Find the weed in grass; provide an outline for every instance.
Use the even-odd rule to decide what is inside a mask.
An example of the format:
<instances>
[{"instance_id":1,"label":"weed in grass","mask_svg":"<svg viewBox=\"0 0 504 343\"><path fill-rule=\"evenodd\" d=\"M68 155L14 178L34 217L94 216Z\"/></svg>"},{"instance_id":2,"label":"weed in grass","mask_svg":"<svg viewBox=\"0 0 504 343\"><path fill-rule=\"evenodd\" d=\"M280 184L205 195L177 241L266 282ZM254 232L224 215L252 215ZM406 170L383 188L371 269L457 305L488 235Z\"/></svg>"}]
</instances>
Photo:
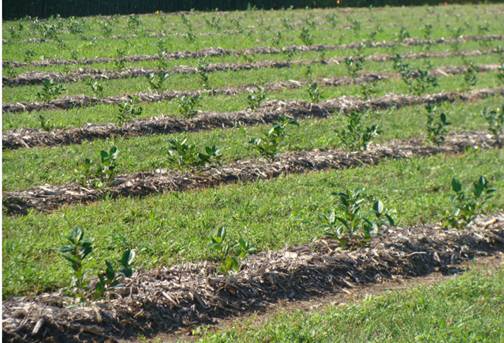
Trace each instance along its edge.
<instances>
[{"instance_id":1,"label":"weed in grass","mask_svg":"<svg viewBox=\"0 0 504 343\"><path fill-rule=\"evenodd\" d=\"M273 125L271 129L260 138L252 138L249 142L254 149L258 151L260 155L272 161L278 156L279 150L285 139L287 134L286 129L288 124L298 126L300 125L295 120L288 118L284 117Z\"/></svg>"},{"instance_id":2,"label":"weed in grass","mask_svg":"<svg viewBox=\"0 0 504 343\"><path fill-rule=\"evenodd\" d=\"M227 233L225 228L221 227L210 237L209 248L220 263L219 270L222 274L227 274L231 271L240 271L241 261L247 256L256 252L256 248L248 241L242 238L237 241L230 241L227 237Z\"/></svg>"},{"instance_id":3,"label":"weed in grass","mask_svg":"<svg viewBox=\"0 0 504 343\"><path fill-rule=\"evenodd\" d=\"M353 191L349 190L342 192L331 193L337 200L337 204L336 209L331 210L329 214L323 216L326 225L325 232L329 237L333 237L338 240L342 247L346 248L367 245L373 236L377 235L379 228L385 225L395 225L395 221L392 215L393 211L386 210L383 204L380 200L367 195L364 188L359 188Z\"/></svg>"},{"instance_id":4,"label":"weed in grass","mask_svg":"<svg viewBox=\"0 0 504 343\"><path fill-rule=\"evenodd\" d=\"M427 136L428 140L438 146L444 143L446 136L448 132L448 125L450 125L447 118L447 114L443 111L438 110L437 106L430 104L425 105L427 120L426 126Z\"/></svg>"},{"instance_id":5,"label":"weed in grass","mask_svg":"<svg viewBox=\"0 0 504 343\"><path fill-rule=\"evenodd\" d=\"M489 132L493 135L496 145L502 147L503 143L501 137L504 133L504 104L499 108L492 109L484 108L482 111L482 115L488 124L488 128Z\"/></svg>"},{"instance_id":6,"label":"weed in grass","mask_svg":"<svg viewBox=\"0 0 504 343\"><path fill-rule=\"evenodd\" d=\"M252 110L254 110L260 107L262 103L266 98L266 93L263 87L257 86L252 90L249 90L248 94L247 95L247 100L248 108Z\"/></svg>"},{"instance_id":7,"label":"weed in grass","mask_svg":"<svg viewBox=\"0 0 504 343\"><path fill-rule=\"evenodd\" d=\"M338 19L335 13L332 13L325 16L326 21L330 24L332 28L334 28L336 27L338 23Z\"/></svg>"},{"instance_id":8,"label":"weed in grass","mask_svg":"<svg viewBox=\"0 0 504 343\"><path fill-rule=\"evenodd\" d=\"M187 138L179 139L175 138L169 140L168 155L168 162L170 165L181 169L185 167L206 167L219 164L222 156L221 150L215 146L206 146L203 152L199 152L195 144L188 143Z\"/></svg>"},{"instance_id":9,"label":"weed in grass","mask_svg":"<svg viewBox=\"0 0 504 343\"><path fill-rule=\"evenodd\" d=\"M378 93L377 84L380 80L373 80L371 81L362 83L359 87L361 96L366 100L368 100L372 97L376 95Z\"/></svg>"},{"instance_id":10,"label":"weed in grass","mask_svg":"<svg viewBox=\"0 0 504 343\"><path fill-rule=\"evenodd\" d=\"M17 74L15 70L15 68L11 67L13 66L9 64L5 64L3 67L3 71L5 75L6 75L10 78L13 78L17 76Z\"/></svg>"},{"instance_id":11,"label":"weed in grass","mask_svg":"<svg viewBox=\"0 0 504 343\"><path fill-rule=\"evenodd\" d=\"M426 40L431 40L432 38L433 29L433 25L431 24L425 24L422 29L423 37Z\"/></svg>"},{"instance_id":12,"label":"weed in grass","mask_svg":"<svg viewBox=\"0 0 504 343\"><path fill-rule=\"evenodd\" d=\"M138 97L132 97L118 105L117 122L120 125L132 120L133 118L138 116L142 114L143 108L138 105L139 101Z\"/></svg>"},{"instance_id":13,"label":"weed in grass","mask_svg":"<svg viewBox=\"0 0 504 343\"><path fill-rule=\"evenodd\" d=\"M183 117L188 118L194 117L198 112L196 108L199 104L201 100L201 96L199 95L181 95L183 96L176 97L175 100L177 104L177 107L178 111Z\"/></svg>"},{"instance_id":14,"label":"weed in grass","mask_svg":"<svg viewBox=\"0 0 504 343\"><path fill-rule=\"evenodd\" d=\"M282 43L283 38L282 33L281 31L277 31L274 35L272 39L272 45L276 47L280 47Z\"/></svg>"},{"instance_id":15,"label":"weed in grass","mask_svg":"<svg viewBox=\"0 0 504 343\"><path fill-rule=\"evenodd\" d=\"M374 123L369 126L364 125L363 120L369 116L368 112L354 110L348 115L347 124L343 129L336 131L341 144L346 148L352 151L361 150L366 150L374 137L378 136L381 132L378 125Z\"/></svg>"},{"instance_id":16,"label":"weed in grass","mask_svg":"<svg viewBox=\"0 0 504 343\"><path fill-rule=\"evenodd\" d=\"M141 20L139 16L133 14L128 17L127 26L129 30L136 31L142 25Z\"/></svg>"},{"instance_id":17,"label":"weed in grass","mask_svg":"<svg viewBox=\"0 0 504 343\"><path fill-rule=\"evenodd\" d=\"M453 208L452 212L446 216L444 226L446 227L463 228L472 222L477 215L483 210L486 203L489 200L494 196L496 189L491 187L488 181L484 176L480 176L478 180L473 184L472 194L466 194L463 189L462 184L458 178L454 177L452 178L451 185L452 191L456 193L450 198Z\"/></svg>"},{"instance_id":18,"label":"weed in grass","mask_svg":"<svg viewBox=\"0 0 504 343\"><path fill-rule=\"evenodd\" d=\"M501 64L498 69L497 74L497 78L500 84L504 84L504 64Z\"/></svg>"},{"instance_id":19,"label":"weed in grass","mask_svg":"<svg viewBox=\"0 0 504 343\"><path fill-rule=\"evenodd\" d=\"M42 89L37 94L37 98L42 101L46 101L46 102L54 99L65 91L65 87L61 84L57 84L51 79L47 79L43 81Z\"/></svg>"}]
</instances>

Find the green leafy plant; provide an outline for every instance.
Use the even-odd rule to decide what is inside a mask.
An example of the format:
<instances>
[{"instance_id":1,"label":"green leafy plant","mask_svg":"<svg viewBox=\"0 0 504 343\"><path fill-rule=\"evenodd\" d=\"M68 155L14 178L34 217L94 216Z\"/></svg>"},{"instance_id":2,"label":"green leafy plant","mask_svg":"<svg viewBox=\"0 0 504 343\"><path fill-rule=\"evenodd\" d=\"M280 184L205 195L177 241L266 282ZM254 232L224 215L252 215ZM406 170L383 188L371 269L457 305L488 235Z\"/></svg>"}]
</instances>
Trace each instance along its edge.
<instances>
[{"instance_id":1,"label":"green leafy plant","mask_svg":"<svg viewBox=\"0 0 504 343\"><path fill-rule=\"evenodd\" d=\"M264 88L262 87L256 87L252 90L249 90L248 94L247 95L247 100L248 108L252 110L254 110L260 107L262 103L266 98L266 93Z\"/></svg>"},{"instance_id":2,"label":"green leafy plant","mask_svg":"<svg viewBox=\"0 0 504 343\"><path fill-rule=\"evenodd\" d=\"M24 61L28 63L30 63L34 60L36 56L36 52L34 50L28 49L30 50L26 50L24 54Z\"/></svg>"},{"instance_id":3,"label":"green leafy plant","mask_svg":"<svg viewBox=\"0 0 504 343\"><path fill-rule=\"evenodd\" d=\"M477 83L477 76L478 70L474 64L470 63L468 63L466 67L466 69L464 73L464 81L467 87L469 88L474 87Z\"/></svg>"},{"instance_id":4,"label":"green leafy plant","mask_svg":"<svg viewBox=\"0 0 504 343\"><path fill-rule=\"evenodd\" d=\"M38 117L40 124L41 128L45 131L51 131L53 128L54 130L54 125L52 124L50 119L48 119L44 116L41 114L40 113Z\"/></svg>"},{"instance_id":5,"label":"green leafy plant","mask_svg":"<svg viewBox=\"0 0 504 343\"><path fill-rule=\"evenodd\" d=\"M399 32L398 35L398 39L401 41L407 40L406 39L411 37L410 33L409 32L405 27L401 27Z\"/></svg>"},{"instance_id":6,"label":"green leafy plant","mask_svg":"<svg viewBox=\"0 0 504 343\"><path fill-rule=\"evenodd\" d=\"M202 152L198 151L197 146L188 142L187 138L179 139L175 138L169 140L168 155L168 163L177 168L183 168L188 166L193 167L205 167L217 164L219 164L222 156L221 150L214 145L212 146L206 146Z\"/></svg>"},{"instance_id":7,"label":"green leafy plant","mask_svg":"<svg viewBox=\"0 0 504 343\"><path fill-rule=\"evenodd\" d=\"M118 109L117 120L118 124L122 125L123 124L142 114L143 110L142 106L138 106L139 100L137 97L132 97L118 105Z\"/></svg>"},{"instance_id":8,"label":"green leafy plant","mask_svg":"<svg viewBox=\"0 0 504 343\"><path fill-rule=\"evenodd\" d=\"M150 89L155 91L158 92L162 91L164 88L164 83L168 78L168 73L164 72L158 72L156 73L151 73L146 76L149 84Z\"/></svg>"},{"instance_id":9,"label":"green leafy plant","mask_svg":"<svg viewBox=\"0 0 504 343\"><path fill-rule=\"evenodd\" d=\"M209 89L210 87L209 82L208 67L208 63L207 63L204 61L199 61L198 64L197 68L197 72L198 74L202 85L205 89Z\"/></svg>"},{"instance_id":10,"label":"green leafy plant","mask_svg":"<svg viewBox=\"0 0 504 343\"><path fill-rule=\"evenodd\" d=\"M300 36L299 36L304 45L305 45L309 46L313 44L314 41L313 36L307 26L304 26L301 31Z\"/></svg>"},{"instance_id":11,"label":"green leafy plant","mask_svg":"<svg viewBox=\"0 0 504 343\"><path fill-rule=\"evenodd\" d=\"M359 72L363 70L364 64L364 57L362 56L349 56L344 59L345 64L348 72L351 77L355 79L358 75Z\"/></svg>"},{"instance_id":12,"label":"green leafy plant","mask_svg":"<svg viewBox=\"0 0 504 343\"><path fill-rule=\"evenodd\" d=\"M504 64L501 64L498 69L497 72L497 78L499 82L499 83L504 84Z\"/></svg>"},{"instance_id":13,"label":"green leafy plant","mask_svg":"<svg viewBox=\"0 0 504 343\"><path fill-rule=\"evenodd\" d=\"M313 103L317 103L321 101L322 95L318 85L316 82L312 82L308 85L307 90L307 91L310 101Z\"/></svg>"},{"instance_id":14,"label":"green leafy plant","mask_svg":"<svg viewBox=\"0 0 504 343\"><path fill-rule=\"evenodd\" d=\"M98 81L90 78L86 80L86 85L90 88L92 92L96 97L101 98L104 96L104 88L102 84Z\"/></svg>"},{"instance_id":15,"label":"green leafy plant","mask_svg":"<svg viewBox=\"0 0 504 343\"><path fill-rule=\"evenodd\" d=\"M425 107L426 111L427 121L426 126L427 136L428 140L435 144L439 146L444 143L446 135L448 132L448 127L450 124L447 118L447 114L443 111L439 111L437 107L433 104L427 104Z\"/></svg>"},{"instance_id":16,"label":"green leafy plant","mask_svg":"<svg viewBox=\"0 0 504 343\"><path fill-rule=\"evenodd\" d=\"M287 125L292 124L290 125L300 126L295 120L287 118L282 118L282 119L273 124L272 128L262 137L258 138L254 138L249 141L249 144L258 151L260 155L270 160L274 160L278 154L281 146L284 141L287 134L286 131Z\"/></svg>"},{"instance_id":17,"label":"green leafy plant","mask_svg":"<svg viewBox=\"0 0 504 343\"><path fill-rule=\"evenodd\" d=\"M453 208L452 212L448 214L445 220L444 226L447 227L463 228L472 222L477 215L483 210L486 203L494 196L496 189L491 187L488 181L484 176L480 176L478 180L473 183L472 193L468 194L464 192L461 181L455 177L452 178L451 185L452 190L455 194L450 198L452 203Z\"/></svg>"},{"instance_id":18,"label":"green leafy plant","mask_svg":"<svg viewBox=\"0 0 504 343\"><path fill-rule=\"evenodd\" d=\"M178 112L184 117L189 118L194 117L197 113L196 107L198 106L202 98L198 95L184 95L176 98L175 99L177 106Z\"/></svg>"},{"instance_id":19,"label":"green leafy plant","mask_svg":"<svg viewBox=\"0 0 504 343\"><path fill-rule=\"evenodd\" d=\"M126 249L123 253L119 262L119 268L117 269L111 261L107 260L105 262L106 266L105 271L98 274L98 281L95 286L94 293L94 298L102 298L107 290L111 288L119 285L121 280L126 277L131 277L133 274L133 270L132 265L135 258L135 251L131 249Z\"/></svg>"},{"instance_id":20,"label":"green leafy plant","mask_svg":"<svg viewBox=\"0 0 504 343\"><path fill-rule=\"evenodd\" d=\"M142 25L140 17L137 15L129 15L127 23L128 29L133 30L139 29L138 28Z\"/></svg>"},{"instance_id":21,"label":"green leafy plant","mask_svg":"<svg viewBox=\"0 0 504 343\"><path fill-rule=\"evenodd\" d=\"M126 54L126 50L124 49L118 48L120 49L116 49L116 54L113 63L114 63L114 67L119 71L121 71L125 69L126 65L125 60Z\"/></svg>"},{"instance_id":22,"label":"green leafy plant","mask_svg":"<svg viewBox=\"0 0 504 343\"><path fill-rule=\"evenodd\" d=\"M325 231L328 236L333 237L338 240L342 247L347 247L360 246L367 245L373 236L377 234L380 227L386 225L395 225L395 221L393 217L393 211L386 210L382 202L378 199L368 196L364 188L360 188L352 191L348 190L331 194L337 198L337 204L336 208L330 211L328 215L323 216L326 226Z\"/></svg>"},{"instance_id":23,"label":"green leafy plant","mask_svg":"<svg viewBox=\"0 0 504 343\"><path fill-rule=\"evenodd\" d=\"M37 93L37 98L40 100L45 101L49 101L55 98L60 95L65 91L65 87L64 86L60 84L56 84L52 79L47 79L43 81L43 83L41 91Z\"/></svg>"},{"instance_id":24,"label":"green leafy plant","mask_svg":"<svg viewBox=\"0 0 504 343\"><path fill-rule=\"evenodd\" d=\"M81 166L82 172L80 176L81 184L98 188L103 187L104 184L108 184L112 182L117 172L117 162L119 151L116 146L112 146L109 151L101 150L99 156L99 162L95 162L93 159L85 158Z\"/></svg>"},{"instance_id":25,"label":"green leafy plant","mask_svg":"<svg viewBox=\"0 0 504 343\"><path fill-rule=\"evenodd\" d=\"M242 238L237 241L231 241L226 237L227 233L225 228L221 227L210 237L209 248L215 255L220 263L219 271L226 275L231 271L240 271L241 261L247 256L256 252L256 248L248 241Z\"/></svg>"},{"instance_id":26,"label":"green leafy plant","mask_svg":"<svg viewBox=\"0 0 504 343\"><path fill-rule=\"evenodd\" d=\"M482 114L488 125L489 132L493 135L496 145L502 148L503 142L501 136L504 132L504 104L499 108L492 109L484 108Z\"/></svg>"},{"instance_id":27,"label":"green leafy plant","mask_svg":"<svg viewBox=\"0 0 504 343\"><path fill-rule=\"evenodd\" d=\"M84 300L87 287L85 283L85 270L83 264L85 259L92 253L93 249L92 241L84 237L84 231L79 227L75 227L67 238L68 244L59 248L59 252L64 259L67 260L72 270L72 279L71 286L74 293Z\"/></svg>"},{"instance_id":28,"label":"green leafy plant","mask_svg":"<svg viewBox=\"0 0 504 343\"><path fill-rule=\"evenodd\" d=\"M369 144L371 143L372 139L380 134L379 125L374 123L367 127L363 122L366 117L368 117L368 112L355 110L348 115L347 124L343 129L336 131L342 145L351 150L351 151L362 150L367 150Z\"/></svg>"}]
</instances>

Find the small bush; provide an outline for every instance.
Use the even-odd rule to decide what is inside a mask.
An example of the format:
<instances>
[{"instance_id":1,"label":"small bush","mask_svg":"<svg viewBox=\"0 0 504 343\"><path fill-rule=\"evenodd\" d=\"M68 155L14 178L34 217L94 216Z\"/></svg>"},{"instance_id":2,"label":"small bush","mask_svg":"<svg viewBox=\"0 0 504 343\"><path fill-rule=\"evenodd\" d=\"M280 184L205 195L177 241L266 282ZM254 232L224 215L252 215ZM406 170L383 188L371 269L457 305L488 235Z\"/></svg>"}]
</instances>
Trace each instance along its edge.
<instances>
[{"instance_id":1,"label":"small bush","mask_svg":"<svg viewBox=\"0 0 504 343\"><path fill-rule=\"evenodd\" d=\"M347 125L342 130L336 131L342 145L351 151L360 150L367 150L369 144L371 143L372 139L380 134L380 130L378 124L372 124L369 126L365 126L363 122L366 117L368 117L368 113L363 111L353 110L348 116Z\"/></svg>"},{"instance_id":2,"label":"small bush","mask_svg":"<svg viewBox=\"0 0 504 343\"><path fill-rule=\"evenodd\" d=\"M121 125L125 123L142 114L143 110L142 106L138 106L139 100L137 97L133 97L124 102L119 104L118 107L117 122Z\"/></svg>"},{"instance_id":3,"label":"small bush","mask_svg":"<svg viewBox=\"0 0 504 343\"><path fill-rule=\"evenodd\" d=\"M436 106L432 104L425 105L427 120L426 126L427 136L428 140L438 146L444 143L446 135L448 132L448 127L449 123L445 112L440 112Z\"/></svg>"},{"instance_id":4,"label":"small bush","mask_svg":"<svg viewBox=\"0 0 504 343\"><path fill-rule=\"evenodd\" d=\"M482 116L484 117L487 122L489 132L493 135L496 145L501 146L504 144L501 138L504 132L504 103L500 108L492 109L484 108L482 112Z\"/></svg>"},{"instance_id":5,"label":"small bush","mask_svg":"<svg viewBox=\"0 0 504 343\"><path fill-rule=\"evenodd\" d=\"M260 155L272 161L277 157L280 148L285 139L286 135L286 128L288 124L299 126L299 124L294 120L286 118L282 118L282 119L275 123L269 131L260 138L254 138L248 142L258 151Z\"/></svg>"},{"instance_id":6,"label":"small bush","mask_svg":"<svg viewBox=\"0 0 504 343\"><path fill-rule=\"evenodd\" d=\"M220 263L219 271L227 275L231 271L240 271L241 261L247 256L256 252L256 248L248 241L242 238L237 241L229 241L226 236L226 229L222 226L210 238L209 248L217 258Z\"/></svg>"},{"instance_id":7,"label":"small bush","mask_svg":"<svg viewBox=\"0 0 504 343\"><path fill-rule=\"evenodd\" d=\"M91 186L99 188L112 182L117 172L117 160L119 153L117 146L112 146L109 151L101 150L99 156L99 162L95 162L93 159L85 158L81 168L82 172L80 176L81 183L86 186Z\"/></svg>"},{"instance_id":8,"label":"small bush","mask_svg":"<svg viewBox=\"0 0 504 343\"><path fill-rule=\"evenodd\" d=\"M478 180L473 184L472 194L466 194L463 190L462 183L455 177L452 178L451 185L452 190L455 194L450 198L453 208L452 212L446 216L444 227L449 227L462 228L470 224L478 214L480 214L488 200L490 200L494 195L496 189L491 187L485 176L480 176Z\"/></svg>"},{"instance_id":9,"label":"small bush","mask_svg":"<svg viewBox=\"0 0 504 343\"><path fill-rule=\"evenodd\" d=\"M249 90L247 97L248 108L252 110L254 110L260 107L262 103L266 98L266 93L263 87L257 87L253 90Z\"/></svg>"},{"instance_id":10,"label":"small bush","mask_svg":"<svg viewBox=\"0 0 504 343\"><path fill-rule=\"evenodd\" d=\"M43 83L41 91L37 93L37 98L42 101L49 101L54 99L60 95L65 91L65 87L64 86L60 84L56 84L52 79L47 79L43 81Z\"/></svg>"},{"instance_id":11,"label":"small bush","mask_svg":"<svg viewBox=\"0 0 504 343\"><path fill-rule=\"evenodd\" d=\"M365 189L361 188L352 191L338 192L331 194L337 198L337 204L335 209L331 210L329 214L324 216L326 226L325 231L328 236L333 237L344 247L360 246L367 245L373 236L377 234L380 227L384 225L395 225L395 221L392 216L393 211L386 210L382 202L378 199L374 199L366 194Z\"/></svg>"},{"instance_id":12,"label":"small bush","mask_svg":"<svg viewBox=\"0 0 504 343\"><path fill-rule=\"evenodd\" d=\"M168 140L169 145L168 150L168 160L169 164L177 168L192 167L197 167L199 168L219 164L222 156L220 149L215 146L206 146L203 152L199 152L196 146L187 142L187 138L181 139L175 139L177 138Z\"/></svg>"},{"instance_id":13,"label":"small bush","mask_svg":"<svg viewBox=\"0 0 504 343\"><path fill-rule=\"evenodd\" d=\"M175 100L177 103L177 107L178 111L183 117L188 118L194 117L197 113L196 107L197 107L201 99L202 98L198 95L184 95L176 98Z\"/></svg>"}]
</instances>

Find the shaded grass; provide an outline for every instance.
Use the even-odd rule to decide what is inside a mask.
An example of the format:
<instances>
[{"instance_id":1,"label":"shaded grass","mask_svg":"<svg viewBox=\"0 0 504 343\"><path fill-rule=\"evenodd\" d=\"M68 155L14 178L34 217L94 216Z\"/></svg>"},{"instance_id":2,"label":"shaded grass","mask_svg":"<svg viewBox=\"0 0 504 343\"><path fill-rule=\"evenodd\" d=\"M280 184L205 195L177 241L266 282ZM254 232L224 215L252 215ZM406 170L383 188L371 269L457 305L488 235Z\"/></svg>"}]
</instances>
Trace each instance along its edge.
<instances>
[{"instance_id":1,"label":"shaded grass","mask_svg":"<svg viewBox=\"0 0 504 343\"><path fill-rule=\"evenodd\" d=\"M284 311L276 315L260 325L248 319L246 323L238 323L232 328L202 337L199 342L390 342L502 342L504 338L504 267L494 271L475 270L433 286L423 286L404 291L389 292L384 295L369 297L358 303L339 306L331 305L324 309L312 311L296 310L288 313Z\"/></svg>"},{"instance_id":2,"label":"shaded grass","mask_svg":"<svg viewBox=\"0 0 504 343\"><path fill-rule=\"evenodd\" d=\"M206 146L216 145L222 149L224 163L245 158L258 157L257 152L247 143L253 138L261 136L272 125L260 125L255 126L175 134L101 140L92 141L77 145L11 150L3 151L3 186L5 191L18 190L45 183L60 184L78 180L80 174L79 170L85 158L98 158L99 150L108 150L113 144L120 149L117 172L124 173L139 171L149 171L159 168L170 168L167 159L168 139L186 137L202 149ZM342 147L335 130L339 130L347 123L343 116L336 114L327 119L308 119L300 121L300 127L288 127L288 137L280 151L296 150L325 149ZM380 111L369 117L366 124L378 122L383 133L374 141L386 142L392 139L404 139L422 136L425 131L425 111L423 106L413 106L396 110ZM448 117L451 123L450 130L463 130L486 129L486 124L480 113L484 107L498 107L504 98L498 96L473 103L444 104L443 108L447 110Z\"/></svg>"},{"instance_id":3,"label":"shaded grass","mask_svg":"<svg viewBox=\"0 0 504 343\"><path fill-rule=\"evenodd\" d=\"M384 162L378 166L286 176L274 180L232 185L194 192L172 193L141 198L126 198L102 201L85 206L67 206L51 214L33 213L20 217L3 217L3 296L40 291L66 285L70 279L69 271L54 249L63 243L65 235L75 226L82 226L95 241L96 251L87 266L94 272L102 265L105 258L118 258L121 250L129 246L137 249L138 267L146 268L208 258L212 255L207 247L209 236L218 226L226 226L231 237L243 236L257 245L259 249L277 249L287 245L305 243L323 234L323 226L320 215L328 212L333 204L332 192L366 186L369 193L383 200L386 206L397 209L400 225L438 221L449 208L450 178L456 174L466 184L473 181L480 175L485 175L498 190L496 197L490 201L489 210L504 208L504 155L502 150L468 151L465 155L443 156Z\"/></svg>"}]
</instances>

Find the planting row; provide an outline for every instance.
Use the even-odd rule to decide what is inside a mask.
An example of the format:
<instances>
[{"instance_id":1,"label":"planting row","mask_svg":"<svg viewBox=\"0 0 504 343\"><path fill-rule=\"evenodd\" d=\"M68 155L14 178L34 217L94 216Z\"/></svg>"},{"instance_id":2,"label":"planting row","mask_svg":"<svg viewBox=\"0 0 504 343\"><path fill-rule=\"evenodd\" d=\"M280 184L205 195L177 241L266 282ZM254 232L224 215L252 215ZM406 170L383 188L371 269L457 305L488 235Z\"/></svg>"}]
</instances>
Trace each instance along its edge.
<instances>
[{"instance_id":1,"label":"planting row","mask_svg":"<svg viewBox=\"0 0 504 343\"><path fill-rule=\"evenodd\" d=\"M411 53L400 55L387 55L355 56L343 58L335 58L324 61L324 64L338 64L345 63L350 77L336 77L310 81L296 80L273 82L261 86L253 85L242 85L234 87L218 88L210 88L208 82L207 71L197 70L201 77L207 79L204 89L193 91L165 91L165 81L170 76L168 72L159 72L147 74L147 78L151 91L150 93L141 92L136 94L104 97L104 85L97 81L87 80L88 84L95 96L69 96L58 99L53 99L63 92L63 87L50 80L44 82L43 88L38 94L41 102L25 102L7 103L2 106L3 112L14 112L37 111L49 109L66 109L78 107L86 107L101 104L118 104L126 102L135 96L139 102L155 102L183 97L191 97L223 95L229 96L247 92L256 91L260 88L266 91L276 91L284 89L294 89L306 86L309 82L319 84L323 86L335 86L373 82L394 77L413 78L433 76L442 76L473 72L499 71L499 79L504 80L504 66L498 65L484 65L478 66L473 64L463 67L452 66L440 67L433 70L414 69L406 65L403 60L413 59L480 56L488 54L501 53L500 48L482 51L437 52ZM392 60L397 67L398 74L387 73L362 73L364 66L364 61L383 62ZM289 65L304 65L311 66L315 61L303 62L293 62Z\"/></svg>"},{"instance_id":2,"label":"planting row","mask_svg":"<svg viewBox=\"0 0 504 343\"><path fill-rule=\"evenodd\" d=\"M424 145L420 140L399 141L383 145L372 146L367 152L369 142L379 129L375 126L361 127L357 115L351 117L348 128L340 133L351 149L364 151L351 153L339 150L313 151L278 154L278 146L284 134L285 124L276 124L266 135L251 142L270 161L260 160L248 160L240 161L224 166L215 166L220 156L220 150L215 147L207 147L202 153L184 141L171 140L170 158L175 165L189 165L205 167L191 172L179 172L172 170L165 170L116 176L118 150L114 146L108 151L102 151L100 155L101 160L96 162L87 159L81 184L71 184L59 186L44 185L23 191L5 193L3 199L4 210L9 214L26 214L30 208L48 212L66 204L92 202L108 197L135 196L143 196L154 193L179 191L216 186L228 183L243 182L274 178L284 174L301 173L313 170L340 169L378 163L385 159L409 158L413 156L426 156L441 153L461 153L470 148L488 148L501 144L500 135L504 129L504 116L500 115L500 123L498 135L491 135L479 132L446 135L446 118L442 112L437 119L434 112L431 118L431 140L438 146Z\"/></svg>"},{"instance_id":3,"label":"planting row","mask_svg":"<svg viewBox=\"0 0 504 343\"><path fill-rule=\"evenodd\" d=\"M16 86L32 84L40 84L47 80L52 80L60 82L74 82L86 79L115 79L135 77L143 77L160 72L170 74L179 73L183 74L206 73L218 71L228 71L247 70L265 68L286 68L298 64L326 63L325 59L317 61L264 61L245 63L203 64L197 67L180 66L167 69L161 65L156 69L130 68L125 67L124 61L118 60L117 71L107 70L97 70L93 69L79 70L67 73L53 72L31 72L12 77L3 77L3 84L7 86ZM504 36L486 36L486 40L503 40ZM333 63L340 63L345 60L341 58L334 60ZM456 42L471 38L466 37L461 39L455 40ZM477 37L481 39L484 37Z\"/></svg>"},{"instance_id":4,"label":"planting row","mask_svg":"<svg viewBox=\"0 0 504 343\"><path fill-rule=\"evenodd\" d=\"M295 119L310 117L328 117L333 112L346 112L368 110L377 110L391 108L398 108L427 103L433 104L445 102L464 101L472 101L493 96L504 95L504 88L497 88L493 89L483 89L466 92L447 92L415 96L390 94L380 98L362 99L351 97L344 97L316 103L310 103L295 101L289 102L273 101L252 110L224 113L201 113L193 118L181 119L166 116L151 119L127 121L135 116L132 112L139 109L132 104L124 110L126 116L123 121L124 125L87 125L81 128L57 129L46 131L38 129L21 129L5 132L2 139L4 149L28 148L38 146L49 146L75 144L80 144L84 141L109 138L116 136L126 137L206 130L264 123L273 122L285 116ZM188 103L188 113L193 117L196 113ZM315 92L316 88L311 89Z\"/></svg>"},{"instance_id":5,"label":"planting row","mask_svg":"<svg viewBox=\"0 0 504 343\"><path fill-rule=\"evenodd\" d=\"M335 45L306 45L298 46L294 45L282 48L268 47L257 47L239 50L231 49L213 48L209 48L198 51L186 51L168 52L161 46L157 55L135 55L127 56L123 54L119 54L115 58L111 57L101 57L84 59L68 60L41 60L29 62L5 61L3 63L4 67L42 66L59 65L84 64L109 63L151 61L194 58L200 58L220 56L250 56L260 54L283 54L315 51L319 52L323 51L342 50L373 48L391 48L399 46L428 46L444 44L459 44L472 41L480 42L499 41L503 40L503 35L475 35L452 38L424 39L407 38L401 41L380 41L376 42L370 41L356 42L347 44Z\"/></svg>"},{"instance_id":6,"label":"planting row","mask_svg":"<svg viewBox=\"0 0 504 343\"><path fill-rule=\"evenodd\" d=\"M62 340L73 341L130 338L140 335L150 336L160 332L171 332L178 328L211 322L214 318L222 318L262 308L267 304L283 299L299 299L331 292L336 292L359 285L372 283L385 279L426 275L436 270L445 271L464 260L478 256L486 256L504 249L504 217L500 214L480 218L471 224L461 225L471 230L439 230L439 226L423 225L407 228L388 228L379 236L368 243L369 247L357 249L349 253L339 251L340 241L327 239L305 245L273 252L265 252L253 255L240 263L239 271L231 277L216 274L217 263L186 264L133 274L131 266L134 256L130 249L120 263L125 266L116 276L111 262L107 262L107 271L100 276L97 286L103 281L106 300L92 300L75 307L75 299L58 292L41 294L33 298L14 298L3 302L3 338L25 342ZM92 243L80 229L76 229L69 238L69 245L61 249L62 254L71 254L72 247L79 251L79 266L93 250ZM233 255L234 247L230 248L224 231L220 230L211 244L221 255L225 251L222 261ZM242 259L254 251L250 244L241 239L238 245L243 252ZM114 284L106 284L113 271ZM345 209L345 202L357 199L342 200L341 206ZM352 215L362 217L362 213Z\"/></svg>"}]
</instances>

